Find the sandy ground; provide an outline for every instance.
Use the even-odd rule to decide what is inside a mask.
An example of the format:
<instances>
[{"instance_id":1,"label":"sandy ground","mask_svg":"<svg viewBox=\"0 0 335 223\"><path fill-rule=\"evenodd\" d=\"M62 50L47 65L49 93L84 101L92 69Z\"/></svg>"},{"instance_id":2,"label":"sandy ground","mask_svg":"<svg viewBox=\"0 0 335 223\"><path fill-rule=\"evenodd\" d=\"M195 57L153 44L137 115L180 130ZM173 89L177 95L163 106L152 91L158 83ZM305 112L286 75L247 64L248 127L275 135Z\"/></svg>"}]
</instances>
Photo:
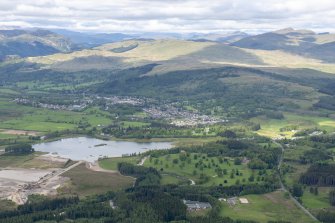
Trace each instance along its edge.
<instances>
[{"instance_id":1,"label":"sandy ground","mask_svg":"<svg viewBox=\"0 0 335 223\"><path fill-rule=\"evenodd\" d=\"M26 169L4 169L0 171L0 182L7 180L8 181L14 181L23 182L25 183L38 181L41 178L51 172L51 171L46 170Z\"/></svg>"},{"instance_id":2,"label":"sandy ground","mask_svg":"<svg viewBox=\"0 0 335 223\"><path fill-rule=\"evenodd\" d=\"M30 185L35 183L39 181L43 177L47 175L52 173L52 170L47 170L25 169L20 169L16 168L14 169L4 169L0 170L0 199L8 199L13 201L18 204L22 204L25 203L29 194L24 191L24 188L26 188Z\"/></svg>"},{"instance_id":3,"label":"sandy ground","mask_svg":"<svg viewBox=\"0 0 335 223\"><path fill-rule=\"evenodd\" d=\"M80 164L82 162L79 162L65 169L61 168L38 169L30 168L8 168L0 169L0 199L8 199L18 204L24 204L27 200L29 195L33 194L52 195L57 195L57 189L63 185L70 180L69 178L60 176L60 175L74 167ZM52 164L63 164L68 160L59 157L47 155L43 155L36 158L43 162L49 162Z\"/></svg>"},{"instance_id":4,"label":"sandy ground","mask_svg":"<svg viewBox=\"0 0 335 223\"><path fill-rule=\"evenodd\" d=\"M59 163L64 164L70 159L66 158L64 158L57 156L59 155L49 154L45 154L43 155L42 155L36 158L37 159L43 161L44 161L55 163Z\"/></svg>"},{"instance_id":5,"label":"sandy ground","mask_svg":"<svg viewBox=\"0 0 335 223\"><path fill-rule=\"evenodd\" d=\"M15 135L21 135L36 136L40 133L39 132L33 131L16 130L11 129L0 129L0 132L4 134Z\"/></svg>"}]
</instances>

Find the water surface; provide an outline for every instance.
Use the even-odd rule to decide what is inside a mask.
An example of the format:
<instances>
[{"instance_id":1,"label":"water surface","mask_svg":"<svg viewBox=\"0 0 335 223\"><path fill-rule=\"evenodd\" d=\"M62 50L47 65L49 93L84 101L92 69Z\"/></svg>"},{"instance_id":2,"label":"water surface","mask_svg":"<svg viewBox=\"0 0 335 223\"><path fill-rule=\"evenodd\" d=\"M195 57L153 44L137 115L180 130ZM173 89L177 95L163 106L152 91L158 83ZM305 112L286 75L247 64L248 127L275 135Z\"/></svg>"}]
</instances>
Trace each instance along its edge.
<instances>
[{"instance_id":1,"label":"water surface","mask_svg":"<svg viewBox=\"0 0 335 223\"><path fill-rule=\"evenodd\" d=\"M37 151L52 153L61 157L68 158L74 160L83 160L91 162L98 160L98 158L107 157L122 157L120 156L136 153L136 154L155 149L168 149L172 147L171 142L154 142L142 143L138 142L118 141L106 141L94 138L82 137L78 137L72 138L63 139L56 141L37 144L33 145L33 148Z\"/></svg>"}]
</instances>

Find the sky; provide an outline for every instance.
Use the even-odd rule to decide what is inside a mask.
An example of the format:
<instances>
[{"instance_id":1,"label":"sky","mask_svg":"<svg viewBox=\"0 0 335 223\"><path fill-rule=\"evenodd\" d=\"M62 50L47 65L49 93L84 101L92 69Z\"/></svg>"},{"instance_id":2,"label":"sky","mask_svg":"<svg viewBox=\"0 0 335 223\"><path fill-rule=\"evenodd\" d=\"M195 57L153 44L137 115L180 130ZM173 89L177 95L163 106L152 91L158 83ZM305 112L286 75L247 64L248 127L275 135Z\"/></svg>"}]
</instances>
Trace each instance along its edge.
<instances>
[{"instance_id":1,"label":"sky","mask_svg":"<svg viewBox=\"0 0 335 223\"><path fill-rule=\"evenodd\" d=\"M126 33L147 32L176 32L181 33L200 32L204 33L217 32L245 31L250 33L254 33L290 27L301 29L310 29L321 32L335 32L335 0L0 0L0 27L21 27L60 28L81 31L104 32L122 32Z\"/></svg>"}]
</instances>

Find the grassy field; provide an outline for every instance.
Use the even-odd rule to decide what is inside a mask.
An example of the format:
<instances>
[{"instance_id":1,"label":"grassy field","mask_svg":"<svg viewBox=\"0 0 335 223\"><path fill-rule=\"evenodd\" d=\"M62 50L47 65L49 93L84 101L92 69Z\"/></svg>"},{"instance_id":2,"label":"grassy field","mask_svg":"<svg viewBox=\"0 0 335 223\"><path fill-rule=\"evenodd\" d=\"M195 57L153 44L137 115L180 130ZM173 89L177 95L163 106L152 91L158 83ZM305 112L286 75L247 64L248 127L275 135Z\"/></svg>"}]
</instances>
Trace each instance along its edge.
<instances>
[{"instance_id":1,"label":"grassy field","mask_svg":"<svg viewBox=\"0 0 335 223\"><path fill-rule=\"evenodd\" d=\"M35 152L35 153L27 155L21 155L17 156L13 155L1 155L0 158L0 166L1 168L12 167L20 167L26 163L30 162L40 155L41 155L41 153Z\"/></svg>"},{"instance_id":2,"label":"grassy field","mask_svg":"<svg viewBox=\"0 0 335 223\"><path fill-rule=\"evenodd\" d=\"M162 185L173 184L180 185L184 184L188 184L191 183L187 180L178 178L178 177L172 175L164 174L163 174L160 182Z\"/></svg>"},{"instance_id":3,"label":"grassy field","mask_svg":"<svg viewBox=\"0 0 335 223\"><path fill-rule=\"evenodd\" d=\"M285 149L284 157L283 158L288 160L293 161L299 162L300 158L305 152L314 149L308 146L294 146L293 148L291 147Z\"/></svg>"},{"instance_id":4,"label":"grassy field","mask_svg":"<svg viewBox=\"0 0 335 223\"><path fill-rule=\"evenodd\" d=\"M242 185L244 182L249 183L248 178L253 174L252 170L248 168L246 164L239 165L235 165L233 160L228 160L221 163L217 157L208 157L204 154L191 154L187 157L185 161L180 161L180 154L170 154L172 155L167 155L157 158L153 158L147 159L144 165L148 167L153 167L159 170L163 173L168 174L175 174L193 180L197 183L201 182L205 185L209 186L212 185L217 185L221 184L226 185L234 185L238 180ZM221 177L220 178L214 170L219 167L223 170L226 170L226 174ZM202 162L202 166L195 167L196 163L200 163L198 162ZM203 182L204 177L208 177L208 179ZM194 159L195 155L199 158ZM239 175L235 175L238 171ZM171 183L175 181L174 178ZM164 180L167 181L168 179Z\"/></svg>"},{"instance_id":5,"label":"grassy field","mask_svg":"<svg viewBox=\"0 0 335 223\"><path fill-rule=\"evenodd\" d=\"M0 200L0 209L1 211L12 210L16 208L17 207L15 203L8 200Z\"/></svg>"},{"instance_id":6,"label":"grassy field","mask_svg":"<svg viewBox=\"0 0 335 223\"><path fill-rule=\"evenodd\" d=\"M135 165L140 161L140 157L136 156L132 156L134 157L120 157L108 158L99 160L99 166L104 169L111 170L117 170L117 167L118 163L125 162L130 163Z\"/></svg>"},{"instance_id":7,"label":"grassy field","mask_svg":"<svg viewBox=\"0 0 335 223\"><path fill-rule=\"evenodd\" d=\"M59 168L63 168L65 164L66 163L60 162L52 162L48 160L41 159L38 157L44 153L38 152L34 152L36 153L25 155L1 155L0 158L0 168L12 167L13 168L29 168L27 169L34 168L40 169Z\"/></svg>"},{"instance_id":8,"label":"grassy field","mask_svg":"<svg viewBox=\"0 0 335 223\"><path fill-rule=\"evenodd\" d=\"M121 127L122 126L126 128L131 127L143 127L148 126L151 124L149 123L142 122L130 121L124 121L121 123Z\"/></svg>"},{"instance_id":9,"label":"grassy field","mask_svg":"<svg viewBox=\"0 0 335 223\"><path fill-rule=\"evenodd\" d=\"M0 89L0 94L7 95L16 95L20 94L20 93L9 88L4 88Z\"/></svg>"},{"instance_id":10,"label":"grassy field","mask_svg":"<svg viewBox=\"0 0 335 223\"><path fill-rule=\"evenodd\" d=\"M59 131L69 129L73 129L77 128L80 123L87 123L92 126L95 126L109 124L111 121L107 112L101 111L97 108L90 108L82 112L78 112L58 110L51 110L26 106L19 105L9 101L0 100L0 109L4 109L2 111L3 114L0 117L0 129L30 130L34 131L45 132L54 131L58 130Z\"/></svg>"},{"instance_id":11,"label":"grassy field","mask_svg":"<svg viewBox=\"0 0 335 223\"><path fill-rule=\"evenodd\" d=\"M9 134L4 134L0 132L0 140L3 139L12 139L24 137L25 136L20 136Z\"/></svg>"},{"instance_id":12,"label":"grassy field","mask_svg":"<svg viewBox=\"0 0 335 223\"><path fill-rule=\"evenodd\" d=\"M291 138L297 130L300 130L308 128L318 128L324 130L331 131L335 131L335 120L329 118L312 116L297 115L288 113L284 113L284 119L281 120L269 119L262 117L254 118L251 120L257 123L260 123L261 129L257 131L258 134L272 138L281 137Z\"/></svg>"},{"instance_id":13,"label":"grassy field","mask_svg":"<svg viewBox=\"0 0 335 223\"><path fill-rule=\"evenodd\" d=\"M331 206L329 202L329 198L328 195L331 190L333 190L333 188L325 187L318 187L318 195L315 195L311 193L310 194L309 187L306 187L306 188L302 197L302 201L304 206L313 212L313 211L318 210L325 208L331 208Z\"/></svg>"},{"instance_id":14,"label":"grassy field","mask_svg":"<svg viewBox=\"0 0 335 223\"><path fill-rule=\"evenodd\" d=\"M86 168L85 163L78 166L63 174L63 176L71 178L72 185L66 188L62 189L61 193L68 193L77 194L80 196L86 196L101 193L108 192L106 191L120 190L130 186L133 184L133 178L123 176L117 173L96 172Z\"/></svg>"},{"instance_id":15,"label":"grassy field","mask_svg":"<svg viewBox=\"0 0 335 223\"><path fill-rule=\"evenodd\" d=\"M291 186L295 183L299 181L299 178L302 173L306 172L306 171L309 167L309 165L303 165L296 162L284 162L287 164L293 167L293 172L292 172L285 174L284 179L286 185Z\"/></svg>"},{"instance_id":16,"label":"grassy field","mask_svg":"<svg viewBox=\"0 0 335 223\"><path fill-rule=\"evenodd\" d=\"M229 206L226 202L222 203L222 210L221 212L222 216L227 216L233 219L253 220L258 222L265 223L269 221L286 221L298 223L310 223L314 222L297 207L290 199L285 197L283 192L279 191L274 192L262 195L248 195L243 197L248 199L249 204L238 204L234 206Z\"/></svg>"}]
</instances>

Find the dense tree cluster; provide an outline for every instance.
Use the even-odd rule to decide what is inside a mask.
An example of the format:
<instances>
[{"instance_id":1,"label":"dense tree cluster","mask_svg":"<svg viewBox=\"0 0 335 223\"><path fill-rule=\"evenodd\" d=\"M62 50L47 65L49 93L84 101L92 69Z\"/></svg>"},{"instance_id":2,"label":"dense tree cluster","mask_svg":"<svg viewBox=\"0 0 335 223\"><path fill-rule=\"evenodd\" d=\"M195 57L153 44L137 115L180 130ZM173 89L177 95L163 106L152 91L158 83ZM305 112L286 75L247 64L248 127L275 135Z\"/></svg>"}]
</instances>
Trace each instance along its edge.
<instances>
[{"instance_id":1,"label":"dense tree cluster","mask_svg":"<svg viewBox=\"0 0 335 223\"><path fill-rule=\"evenodd\" d=\"M315 163L324 161L328 160L332 160L333 158L327 151L320 149L314 149L310 150L309 150L305 152L304 152L303 156L300 157L300 162L303 164L311 163Z\"/></svg>"},{"instance_id":2,"label":"dense tree cluster","mask_svg":"<svg viewBox=\"0 0 335 223\"><path fill-rule=\"evenodd\" d=\"M334 206L335 206L335 190L331 190L333 191L329 192L329 200L331 205Z\"/></svg>"},{"instance_id":3,"label":"dense tree cluster","mask_svg":"<svg viewBox=\"0 0 335 223\"><path fill-rule=\"evenodd\" d=\"M311 166L310 166L306 173L302 174L300 177L300 183L308 185L332 186L335 186L335 164L315 164Z\"/></svg>"},{"instance_id":4,"label":"dense tree cluster","mask_svg":"<svg viewBox=\"0 0 335 223\"><path fill-rule=\"evenodd\" d=\"M325 223L334 223L335 216L335 212L324 210L322 211L320 211L317 215L317 219L322 222Z\"/></svg>"},{"instance_id":5,"label":"dense tree cluster","mask_svg":"<svg viewBox=\"0 0 335 223\"><path fill-rule=\"evenodd\" d=\"M5 149L6 154L21 155L32 153L34 152L34 150L30 144L23 144L24 143L20 144L14 145L9 146L8 145Z\"/></svg>"}]
</instances>

